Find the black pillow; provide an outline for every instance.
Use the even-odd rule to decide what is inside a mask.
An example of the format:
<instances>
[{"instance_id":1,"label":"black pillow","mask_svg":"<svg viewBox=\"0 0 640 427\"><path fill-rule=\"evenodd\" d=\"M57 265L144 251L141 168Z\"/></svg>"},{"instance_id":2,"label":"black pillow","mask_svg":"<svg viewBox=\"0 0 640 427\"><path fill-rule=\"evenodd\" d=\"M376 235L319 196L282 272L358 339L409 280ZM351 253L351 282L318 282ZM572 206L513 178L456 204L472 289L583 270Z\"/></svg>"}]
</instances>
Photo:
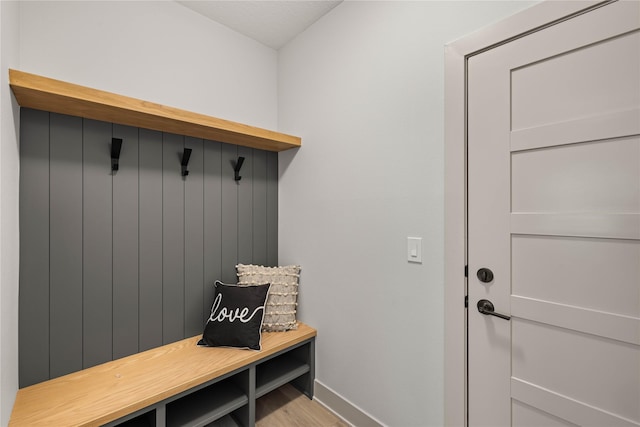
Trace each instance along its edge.
<instances>
[{"instance_id":1,"label":"black pillow","mask_svg":"<svg viewBox=\"0 0 640 427\"><path fill-rule=\"evenodd\" d=\"M221 346L261 350L261 328L265 311L265 303L268 295L270 284L255 286L242 286L228 285L216 280L215 285L215 295L209 318L205 327L202 339L197 344L202 346L216 347Z\"/></svg>"}]
</instances>

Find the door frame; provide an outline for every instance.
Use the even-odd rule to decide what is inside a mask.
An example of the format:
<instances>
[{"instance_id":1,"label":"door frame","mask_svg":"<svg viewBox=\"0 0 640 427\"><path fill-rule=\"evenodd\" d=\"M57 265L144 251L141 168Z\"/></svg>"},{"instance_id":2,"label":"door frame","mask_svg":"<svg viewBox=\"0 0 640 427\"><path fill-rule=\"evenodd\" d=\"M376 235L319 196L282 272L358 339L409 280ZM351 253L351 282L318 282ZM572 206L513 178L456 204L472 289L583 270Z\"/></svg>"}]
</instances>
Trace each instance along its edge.
<instances>
[{"instance_id":1,"label":"door frame","mask_svg":"<svg viewBox=\"0 0 640 427\"><path fill-rule=\"evenodd\" d=\"M444 403L445 426L467 426L467 311L465 307L467 280L464 273L467 262L467 106L466 90L468 58L484 51L516 39L585 12L609 4L610 0L561 1L547 0L522 11L497 23L445 45L445 275Z\"/></svg>"}]
</instances>

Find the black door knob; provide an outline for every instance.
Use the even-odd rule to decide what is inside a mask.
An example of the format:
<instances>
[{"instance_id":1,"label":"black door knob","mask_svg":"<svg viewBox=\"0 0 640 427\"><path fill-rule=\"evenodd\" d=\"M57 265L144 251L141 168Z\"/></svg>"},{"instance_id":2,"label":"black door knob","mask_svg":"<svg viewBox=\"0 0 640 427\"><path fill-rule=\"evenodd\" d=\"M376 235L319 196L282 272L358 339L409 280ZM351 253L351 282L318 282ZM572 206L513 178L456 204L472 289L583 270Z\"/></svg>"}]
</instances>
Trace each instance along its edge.
<instances>
[{"instance_id":1,"label":"black door knob","mask_svg":"<svg viewBox=\"0 0 640 427\"><path fill-rule=\"evenodd\" d=\"M480 313L485 315L489 315L501 318L506 320L510 320L510 316L494 312L494 306L492 302L486 299L478 300L477 308Z\"/></svg>"},{"instance_id":2,"label":"black door knob","mask_svg":"<svg viewBox=\"0 0 640 427\"><path fill-rule=\"evenodd\" d=\"M494 278L493 272L490 269L486 268L480 268L477 272L477 276L480 281L486 283L487 283L491 282Z\"/></svg>"}]
</instances>

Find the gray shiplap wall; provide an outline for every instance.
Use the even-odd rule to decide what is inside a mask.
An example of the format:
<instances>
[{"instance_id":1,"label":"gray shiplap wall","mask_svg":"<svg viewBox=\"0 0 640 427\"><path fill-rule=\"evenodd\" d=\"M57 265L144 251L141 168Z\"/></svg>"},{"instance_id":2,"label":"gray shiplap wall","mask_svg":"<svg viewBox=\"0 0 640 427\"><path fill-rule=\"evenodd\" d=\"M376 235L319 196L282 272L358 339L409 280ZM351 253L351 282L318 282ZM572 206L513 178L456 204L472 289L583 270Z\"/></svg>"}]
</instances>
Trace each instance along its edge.
<instances>
[{"instance_id":1,"label":"gray shiplap wall","mask_svg":"<svg viewBox=\"0 0 640 427\"><path fill-rule=\"evenodd\" d=\"M235 265L240 262L277 266L277 153L23 108L21 118L19 372L20 387L26 386L201 333L213 298L213 281L236 282ZM110 146L112 137L123 139L119 171L111 173ZM188 177L182 178L180 162L184 147L192 149ZM234 181L233 163L240 156L246 157L239 182Z\"/></svg>"}]
</instances>

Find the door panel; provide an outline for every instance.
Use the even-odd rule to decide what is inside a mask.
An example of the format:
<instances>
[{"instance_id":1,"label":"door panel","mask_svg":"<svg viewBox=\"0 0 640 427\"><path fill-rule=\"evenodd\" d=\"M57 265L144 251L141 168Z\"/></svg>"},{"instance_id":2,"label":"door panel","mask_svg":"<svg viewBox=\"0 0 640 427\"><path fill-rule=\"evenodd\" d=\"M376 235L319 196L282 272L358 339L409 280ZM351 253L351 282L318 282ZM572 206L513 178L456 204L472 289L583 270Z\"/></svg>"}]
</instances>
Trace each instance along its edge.
<instances>
[{"instance_id":1,"label":"door panel","mask_svg":"<svg viewBox=\"0 0 640 427\"><path fill-rule=\"evenodd\" d=\"M589 309L635 317L640 317L640 290L638 286L640 282L640 241L628 240L541 236L512 235L512 295L562 304L571 304ZM608 262L598 263L588 262L590 256Z\"/></svg>"},{"instance_id":2,"label":"door panel","mask_svg":"<svg viewBox=\"0 0 640 427\"><path fill-rule=\"evenodd\" d=\"M637 383L640 378L640 350L637 346L591 334L579 333L572 330L514 317L512 323L513 342L512 343L512 379L523 381L571 398L586 404L628 419L637 420L640 416L640 391ZM603 368L603 361L607 361L608 368Z\"/></svg>"},{"instance_id":3,"label":"door panel","mask_svg":"<svg viewBox=\"0 0 640 427\"><path fill-rule=\"evenodd\" d=\"M640 202L640 182L637 178L640 174L640 137L628 137L524 151L512 153L512 212L601 212L634 213L639 212ZM618 191L610 191L614 187Z\"/></svg>"},{"instance_id":4,"label":"door panel","mask_svg":"<svg viewBox=\"0 0 640 427\"><path fill-rule=\"evenodd\" d=\"M468 356L469 425L636 425L640 423L640 1L611 3L470 58L468 62L468 225L469 277ZM483 298L492 301L498 313L512 316L510 320L479 313L476 306ZM492 269L494 279L485 284L475 274L481 267Z\"/></svg>"},{"instance_id":5,"label":"door panel","mask_svg":"<svg viewBox=\"0 0 640 427\"><path fill-rule=\"evenodd\" d=\"M560 394L517 379L512 379L511 383L512 401L527 402L531 406L559 418L583 427L629 427L638 426L635 422L604 411L600 409ZM546 424L541 424L536 427L546 426Z\"/></svg>"},{"instance_id":6,"label":"door panel","mask_svg":"<svg viewBox=\"0 0 640 427\"><path fill-rule=\"evenodd\" d=\"M640 49L640 33L636 32L618 36L600 43L581 47L571 51L537 61L512 71L512 129L517 130L580 118L596 116L614 111L635 108L640 102L640 92L629 90L628 84L640 75L640 59L636 56L627 53Z\"/></svg>"},{"instance_id":7,"label":"door panel","mask_svg":"<svg viewBox=\"0 0 640 427\"><path fill-rule=\"evenodd\" d=\"M514 425L525 427L538 427L542 426L553 427L574 427L578 425L559 418L535 408L532 407L516 400L512 400L512 405L513 421Z\"/></svg>"}]
</instances>

